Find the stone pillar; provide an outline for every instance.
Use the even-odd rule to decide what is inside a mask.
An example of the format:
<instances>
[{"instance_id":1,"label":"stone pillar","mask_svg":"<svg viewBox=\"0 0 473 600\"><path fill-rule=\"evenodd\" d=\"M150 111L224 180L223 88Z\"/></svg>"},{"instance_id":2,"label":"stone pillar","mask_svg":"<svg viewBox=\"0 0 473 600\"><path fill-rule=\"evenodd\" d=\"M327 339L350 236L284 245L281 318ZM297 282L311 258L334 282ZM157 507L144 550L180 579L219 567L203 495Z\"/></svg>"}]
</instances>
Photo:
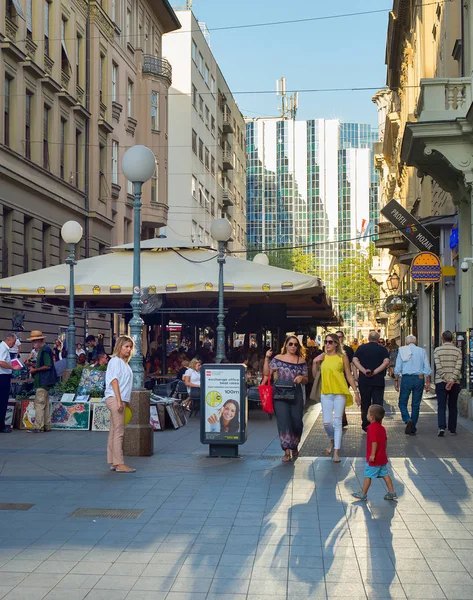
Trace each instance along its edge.
<instances>
[{"instance_id":1,"label":"stone pillar","mask_svg":"<svg viewBox=\"0 0 473 600\"><path fill-rule=\"evenodd\" d=\"M150 392L147 390L132 391L130 405L132 412L132 418L125 429L124 444L124 454L127 456L152 456L154 451L154 432L150 424Z\"/></svg>"},{"instance_id":2,"label":"stone pillar","mask_svg":"<svg viewBox=\"0 0 473 600\"><path fill-rule=\"evenodd\" d=\"M469 202L462 201L458 206L459 216L458 215L459 229L459 256L457 270L457 277L459 278L460 302L460 311L458 315L458 331L466 331L473 325L472 320L472 306L473 264L469 262L469 267L468 272L463 273L459 267L464 258L473 256L471 233L472 220L471 207L472 198Z\"/></svg>"}]
</instances>

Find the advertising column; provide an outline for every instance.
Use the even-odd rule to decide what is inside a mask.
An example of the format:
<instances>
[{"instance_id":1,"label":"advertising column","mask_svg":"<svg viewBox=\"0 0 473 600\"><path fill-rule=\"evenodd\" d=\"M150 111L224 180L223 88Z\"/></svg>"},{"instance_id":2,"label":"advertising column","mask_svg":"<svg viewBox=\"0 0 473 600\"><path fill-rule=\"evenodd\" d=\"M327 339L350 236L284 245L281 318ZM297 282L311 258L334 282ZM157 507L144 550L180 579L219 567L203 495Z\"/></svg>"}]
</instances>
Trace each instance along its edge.
<instances>
[{"instance_id":1,"label":"advertising column","mask_svg":"<svg viewBox=\"0 0 473 600\"><path fill-rule=\"evenodd\" d=\"M247 436L246 368L242 365L217 365L212 364L201 367L201 443L209 445L209 456L238 456L238 445L245 443Z\"/></svg>"}]
</instances>

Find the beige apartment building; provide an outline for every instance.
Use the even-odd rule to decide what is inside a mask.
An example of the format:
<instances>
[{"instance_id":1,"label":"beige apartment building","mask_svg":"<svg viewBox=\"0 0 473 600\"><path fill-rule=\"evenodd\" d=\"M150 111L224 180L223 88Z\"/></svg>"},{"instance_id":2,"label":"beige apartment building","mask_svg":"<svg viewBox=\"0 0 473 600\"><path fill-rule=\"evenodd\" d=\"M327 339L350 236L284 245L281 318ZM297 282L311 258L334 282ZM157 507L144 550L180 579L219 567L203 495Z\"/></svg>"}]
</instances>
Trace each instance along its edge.
<instances>
[{"instance_id":1,"label":"beige apartment building","mask_svg":"<svg viewBox=\"0 0 473 600\"><path fill-rule=\"evenodd\" d=\"M121 173L121 159L127 148L141 143L152 149L156 157L156 173L143 187L142 238L154 237L155 231L167 223L168 149L167 98L172 79L172 67L162 56L162 35L181 26L168 0L0 0L0 79L3 84L0 99L0 198L1 278L58 264L66 258L66 248L60 236L60 227L70 218L80 222L85 233L76 253L81 258L102 254L110 246L132 241L133 227L132 188ZM24 330L42 329L50 339L60 334L67 322L66 311L49 303L0 297L0 330L10 330L12 316L25 313ZM104 314L89 316L87 324L77 313L78 341L84 334L84 328L90 333L110 331L110 317Z\"/></svg>"},{"instance_id":2,"label":"beige apartment building","mask_svg":"<svg viewBox=\"0 0 473 600\"><path fill-rule=\"evenodd\" d=\"M375 149L375 164L380 174L381 186L381 207L394 198L439 239L442 266L459 266L458 258L462 251L449 245L452 233L457 226L464 230L462 245L466 235L469 241L470 215L466 221L458 215L462 210L461 186L450 185L444 169L444 161L438 153L418 132L430 127L420 121L449 118L447 112L427 115L425 111L432 87L432 82L438 81L441 88L437 102L444 109L451 102L448 82L460 75L466 46L462 34L461 3L432 2L422 4L414 0L394 0L389 19L386 48L387 88L380 91L372 98L378 108L381 140ZM413 332L428 352L439 342L440 333L446 329L461 331L473 326L471 319L471 279L465 285L465 277L457 267L455 276L443 276L439 284L420 284L411 280L411 259L419 252L382 215L379 225L380 236L375 245L382 250L383 278L379 272L377 278L384 290L382 294L387 312L387 337L394 338L403 343L407 334Z\"/></svg>"}]
</instances>

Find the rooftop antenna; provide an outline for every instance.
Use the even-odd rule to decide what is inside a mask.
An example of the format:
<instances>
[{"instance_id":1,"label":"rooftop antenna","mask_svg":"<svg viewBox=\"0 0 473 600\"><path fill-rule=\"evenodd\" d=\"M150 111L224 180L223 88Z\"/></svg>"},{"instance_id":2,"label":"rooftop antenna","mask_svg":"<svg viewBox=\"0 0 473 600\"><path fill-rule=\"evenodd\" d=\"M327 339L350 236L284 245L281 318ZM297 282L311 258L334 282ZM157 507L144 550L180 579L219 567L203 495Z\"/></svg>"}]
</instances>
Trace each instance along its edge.
<instances>
[{"instance_id":1,"label":"rooftop antenna","mask_svg":"<svg viewBox=\"0 0 473 600\"><path fill-rule=\"evenodd\" d=\"M187 10L191 10L192 8L193 0L186 0L186 4Z\"/></svg>"},{"instance_id":2,"label":"rooftop antenna","mask_svg":"<svg viewBox=\"0 0 473 600\"><path fill-rule=\"evenodd\" d=\"M288 96L286 90L286 79L287 78L283 77L276 81L276 94L278 97L281 96L281 105L278 109L281 113L282 119L290 119L295 120L297 112L298 106L298 92L294 92L293 95Z\"/></svg>"}]
</instances>

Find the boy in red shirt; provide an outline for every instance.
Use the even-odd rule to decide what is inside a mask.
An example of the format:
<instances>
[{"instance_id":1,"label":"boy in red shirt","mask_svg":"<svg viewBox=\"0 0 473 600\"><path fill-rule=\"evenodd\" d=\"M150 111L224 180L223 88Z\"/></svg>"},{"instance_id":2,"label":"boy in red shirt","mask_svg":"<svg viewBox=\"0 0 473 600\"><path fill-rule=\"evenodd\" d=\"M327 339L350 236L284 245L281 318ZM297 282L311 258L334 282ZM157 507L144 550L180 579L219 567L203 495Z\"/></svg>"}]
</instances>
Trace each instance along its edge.
<instances>
[{"instance_id":1,"label":"boy in red shirt","mask_svg":"<svg viewBox=\"0 0 473 600\"><path fill-rule=\"evenodd\" d=\"M388 488L388 493L383 498L387 500L396 500L397 496L394 490L392 480L388 473L387 465L388 461L386 449L387 447L387 436L386 431L382 424L382 421L385 415L384 407L374 404L370 406L367 414L367 418L370 424L367 429L367 443L366 458L365 477L362 490L351 495L360 500L367 500L367 493L371 485L371 480L375 478L383 478Z\"/></svg>"}]
</instances>

